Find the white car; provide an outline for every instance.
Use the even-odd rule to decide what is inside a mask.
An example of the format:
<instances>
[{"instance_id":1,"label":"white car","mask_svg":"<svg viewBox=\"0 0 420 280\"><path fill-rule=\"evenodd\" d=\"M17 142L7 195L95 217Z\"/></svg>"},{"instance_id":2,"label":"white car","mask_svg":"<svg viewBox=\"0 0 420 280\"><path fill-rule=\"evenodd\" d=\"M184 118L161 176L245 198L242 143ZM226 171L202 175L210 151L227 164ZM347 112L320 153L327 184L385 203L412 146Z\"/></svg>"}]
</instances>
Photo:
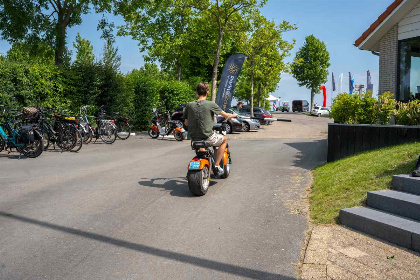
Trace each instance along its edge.
<instances>
[{"instance_id":1,"label":"white car","mask_svg":"<svg viewBox=\"0 0 420 280\"><path fill-rule=\"evenodd\" d=\"M314 106L311 112L311 115L318 116L318 117L325 116L329 116L330 114L330 112L328 108L326 107Z\"/></svg>"}]
</instances>

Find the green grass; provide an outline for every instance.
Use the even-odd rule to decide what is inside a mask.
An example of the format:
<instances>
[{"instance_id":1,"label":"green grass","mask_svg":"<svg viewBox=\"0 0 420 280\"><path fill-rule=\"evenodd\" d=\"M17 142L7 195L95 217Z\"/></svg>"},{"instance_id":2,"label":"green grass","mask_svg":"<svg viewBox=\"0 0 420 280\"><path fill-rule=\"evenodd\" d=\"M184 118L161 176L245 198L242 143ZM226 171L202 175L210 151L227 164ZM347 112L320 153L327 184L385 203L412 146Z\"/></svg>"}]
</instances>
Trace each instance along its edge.
<instances>
[{"instance_id":1,"label":"green grass","mask_svg":"<svg viewBox=\"0 0 420 280\"><path fill-rule=\"evenodd\" d=\"M338 222L339 209L363 205L366 202L367 192L389 188L393 175L400 174L408 174L412 172L420 152L420 143L411 143L363 153L323 165L313 171L314 180L310 196L311 218L315 224L326 224Z\"/></svg>"}]
</instances>

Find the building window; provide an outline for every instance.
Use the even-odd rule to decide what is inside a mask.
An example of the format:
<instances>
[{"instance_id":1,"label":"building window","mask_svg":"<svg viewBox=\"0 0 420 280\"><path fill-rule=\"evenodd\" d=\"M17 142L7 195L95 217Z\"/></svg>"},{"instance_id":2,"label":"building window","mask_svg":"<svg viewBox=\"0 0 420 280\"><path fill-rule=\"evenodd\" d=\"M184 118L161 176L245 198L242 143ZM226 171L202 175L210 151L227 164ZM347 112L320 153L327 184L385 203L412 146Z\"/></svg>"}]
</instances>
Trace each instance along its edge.
<instances>
[{"instance_id":1,"label":"building window","mask_svg":"<svg viewBox=\"0 0 420 280\"><path fill-rule=\"evenodd\" d=\"M420 97L420 37L415 37L417 38L413 38L399 42L399 88L397 96L397 100L406 102L415 97Z\"/></svg>"}]
</instances>

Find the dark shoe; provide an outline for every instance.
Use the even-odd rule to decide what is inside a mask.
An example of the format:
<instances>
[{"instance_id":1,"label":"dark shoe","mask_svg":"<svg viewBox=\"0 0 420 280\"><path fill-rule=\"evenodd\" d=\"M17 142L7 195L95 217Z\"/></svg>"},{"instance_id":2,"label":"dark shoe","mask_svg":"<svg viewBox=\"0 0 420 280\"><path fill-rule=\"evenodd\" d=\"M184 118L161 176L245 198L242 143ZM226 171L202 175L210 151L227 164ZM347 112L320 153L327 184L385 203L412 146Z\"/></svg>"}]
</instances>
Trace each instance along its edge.
<instances>
[{"instance_id":1,"label":"dark shoe","mask_svg":"<svg viewBox=\"0 0 420 280\"><path fill-rule=\"evenodd\" d=\"M420 177L420 155L418 160L417 160L415 168L413 172L412 173L412 177Z\"/></svg>"}]
</instances>

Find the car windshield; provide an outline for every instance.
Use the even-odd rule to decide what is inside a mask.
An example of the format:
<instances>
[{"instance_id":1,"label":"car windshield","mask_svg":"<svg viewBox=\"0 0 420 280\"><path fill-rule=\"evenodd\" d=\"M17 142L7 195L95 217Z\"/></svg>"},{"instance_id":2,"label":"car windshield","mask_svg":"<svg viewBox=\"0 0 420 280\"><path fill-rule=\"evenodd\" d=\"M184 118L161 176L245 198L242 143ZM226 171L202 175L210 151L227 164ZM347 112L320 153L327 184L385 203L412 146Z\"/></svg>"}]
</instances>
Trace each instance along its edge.
<instances>
[{"instance_id":1,"label":"car windshield","mask_svg":"<svg viewBox=\"0 0 420 280\"><path fill-rule=\"evenodd\" d=\"M318 107L314 107L314 109L318 110L320 108Z\"/></svg>"}]
</instances>

